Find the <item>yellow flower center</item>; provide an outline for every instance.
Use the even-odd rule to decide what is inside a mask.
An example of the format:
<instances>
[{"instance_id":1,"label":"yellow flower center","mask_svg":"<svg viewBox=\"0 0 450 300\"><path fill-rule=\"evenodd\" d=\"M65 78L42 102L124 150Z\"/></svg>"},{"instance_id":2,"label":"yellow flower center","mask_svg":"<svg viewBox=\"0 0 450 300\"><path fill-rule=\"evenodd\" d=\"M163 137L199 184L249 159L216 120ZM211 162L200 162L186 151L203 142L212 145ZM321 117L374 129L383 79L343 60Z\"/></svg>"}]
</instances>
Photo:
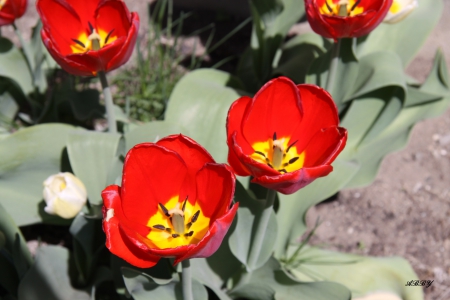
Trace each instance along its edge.
<instances>
[{"instance_id":1,"label":"yellow flower center","mask_svg":"<svg viewBox=\"0 0 450 300\"><path fill-rule=\"evenodd\" d=\"M394 0L391 6L389 11L391 12L389 13L395 14L399 12L402 8L402 5L398 2L400 1Z\"/></svg>"},{"instance_id":2,"label":"yellow flower center","mask_svg":"<svg viewBox=\"0 0 450 300\"><path fill-rule=\"evenodd\" d=\"M114 29L108 32L102 29L98 29L98 32L89 22L89 27L91 31L90 36L86 32L82 32L76 39L71 40L75 43L70 46L73 53L77 54L80 53L84 53L90 50L96 51L104 47L104 46L113 42L117 39L117 36L113 36ZM1 1L7 1L5 0L0 0Z\"/></svg>"},{"instance_id":3,"label":"yellow flower center","mask_svg":"<svg viewBox=\"0 0 450 300\"><path fill-rule=\"evenodd\" d=\"M303 152L299 154L295 145L297 141L290 142L290 137L283 137L278 140L275 132L273 138L263 142L257 142L252 145L253 150L255 151L251 156L252 159L261 163L265 164L281 173L293 172L303 167L305 158L305 153Z\"/></svg>"},{"instance_id":4,"label":"yellow flower center","mask_svg":"<svg viewBox=\"0 0 450 300\"><path fill-rule=\"evenodd\" d=\"M0 0L0 10L3 8L7 1L8 0Z\"/></svg>"},{"instance_id":5,"label":"yellow flower center","mask_svg":"<svg viewBox=\"0 0 450 300\"><path fill-rule=\"evenodd\" d=\"M186 198L182 204L179 201L179 196L174 196L164 205L160 203L156 214L149 219L147 225L151 230L147 237L146 243L153 248L166 249L192 244L197 244L203 237L209 229L209 218L205 217L200 206L197 201L193 206Z\"/></svg>"},{"instance_id":6,"label":"yellow flower center","mask_svg":"<svg viewBox=\"0 0 450 300\"><path fill-rule=\"evenodd\" d=\"M364 7L359 6L360 0L341 0L337 2L330 0L325 0L325 2L320 8L320 13L324 15L339 16L345 17L358 15L364 12Z\"/></svg>"}]
</instances>

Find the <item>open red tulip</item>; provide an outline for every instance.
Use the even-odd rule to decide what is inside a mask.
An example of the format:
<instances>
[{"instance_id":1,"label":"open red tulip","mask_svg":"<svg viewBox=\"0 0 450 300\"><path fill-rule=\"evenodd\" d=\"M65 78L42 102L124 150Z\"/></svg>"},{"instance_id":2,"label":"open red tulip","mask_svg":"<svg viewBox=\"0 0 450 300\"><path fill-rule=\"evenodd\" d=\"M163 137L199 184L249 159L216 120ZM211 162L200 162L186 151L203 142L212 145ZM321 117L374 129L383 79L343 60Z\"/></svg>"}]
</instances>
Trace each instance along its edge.
<instances>
[{"instance_id":1,"label":"open red tulip","mask_svg":"<svg viewBox=\"0 0 450 300\"><path fill-rule=\"evenodd\" d=\"M366 35L382 22L392 4L392 0L305 0L305 5L307 17L310 25L316 33L327 38L332 38L336 40L340 38L360 37Z\"/></svg>"},{"instance_id":2,"label":"open red tulip","mask_svg":"<svg viewBox=\"0 0 450 300\"><path fill-rule=\"evenodd\" d=\"M347 139L347 130L338 126L339 120L336 107L329 93L320 87L308 84L295 85L291 80L285 77L281 77L268 81L253 98L244 96L235 101L230 108L227 119L227 141L229 148L228 161L238 176L253 176L252 182L280 192L284 194L291 194L310 183L317 178L328 175L332 170L331 164L344 147Z\"/></svg>"},{"instance_id":3,"label":"open red tulip","mask_svg":"<svg viewBox=\"0 0 450 300\"><path fill-rule=\"evenodd\" d=\"M25 12L27 5L27 0L0 0L0 26L13 24L15 20L15 19L20 18Z\"/></svg>"},{"instance_id":4,"label":"open red tulip","mask_svg":"<svg viewBox=\"0 0 450 300\"><path fill-rule=\"evenodd\" d=\"M107 236L106 246L111 252L137 267L147 268L156 264L161 257L175 257L175 264L185 259L210 256L217 250L230 226L238 207L238 203L231 206L235 188L235 177L227 165L217 164L206 150L194 141L182 135L172 135L155 143L145 143L134 146L128 153L125 160L121 187L114 185L109 186L101 193L104 201L103 214L103 229Z\"/></svg>"},{"instance_id":5,"label":"open red tulip","mask_svg":"<svg viewBox=\"0 0 450 300\"><path fill-rule=\"evenodd\" d=\"M134 48L139 26L139 16L135 13L130 13L122 0L37 0L37 9L42 19L43 27L41 34L43 42L49 52L58 64L69 73L80 76L94 76L100 71L108 72L119 67L127 62Z\"/></svg>"}]
</instances>

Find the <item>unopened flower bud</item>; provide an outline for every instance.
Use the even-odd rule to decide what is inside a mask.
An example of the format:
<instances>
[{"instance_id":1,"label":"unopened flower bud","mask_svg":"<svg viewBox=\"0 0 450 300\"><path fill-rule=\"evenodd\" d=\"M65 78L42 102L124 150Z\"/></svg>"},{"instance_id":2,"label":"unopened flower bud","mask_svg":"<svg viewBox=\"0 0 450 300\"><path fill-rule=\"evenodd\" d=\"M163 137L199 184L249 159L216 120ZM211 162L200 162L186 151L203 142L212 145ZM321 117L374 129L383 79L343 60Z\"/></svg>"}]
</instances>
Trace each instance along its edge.
<instances>
[{"instance_id":1,"label":"unopened flower bud","mask_svg":"<svg viewBox=\"0 0 450 300\"><path fill-rule=\"evenodd\" d=\"M51 176L46 179L43 184L44 185L43 196L47 206L44 209L48 214L57 215L63 218L68 219L75 217L81 210L87 200L87 192L83 183L76 177L72 174L67 172L65 173L59 173Z\"/></svg>"},{"instance_id":2,"label":"unopened flower bud","mask_svg":"<svg viewBox=\"0 0 450 300\"><path fill-rule=\"evenodd\" d=\"M418 7L418 0L394 0L388 12L388 13L383 21L384 23L393 24L398 22L402 20L408 16L414 9Z\"/></svg>"}]
</instances>

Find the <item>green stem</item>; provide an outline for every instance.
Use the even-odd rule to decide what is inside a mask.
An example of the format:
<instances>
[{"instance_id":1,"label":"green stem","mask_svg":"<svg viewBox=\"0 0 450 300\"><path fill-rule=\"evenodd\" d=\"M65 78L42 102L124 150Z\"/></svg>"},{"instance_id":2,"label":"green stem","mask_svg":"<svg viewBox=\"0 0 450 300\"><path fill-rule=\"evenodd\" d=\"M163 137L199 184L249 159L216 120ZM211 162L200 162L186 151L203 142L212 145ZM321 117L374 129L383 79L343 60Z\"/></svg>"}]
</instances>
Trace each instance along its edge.
<instances>
[{"instance_id":1,"label":"green stem","mask_svg":"<svg viewBox=\"0 0 450 300\"><path fill-rule=\"evenodd\" d=\"M260 254L261 250L262 244L266 235L266 233L270 218L273 209L273 205L276 195L276 191L268 188L266 199L265 206L263 211L258 221L254 238L251 248L248 263L248 265L253 266L256 262Z\"/></svg>"},{"instance_id":2,"label":"green stem","mask_svg":"<svg viewBox=\"0 0 450 300\"><path fill-rule=\"evenodd\" d=\"M190 267L190 263L189 259L182 261L182 287L183 299L186 300L193 300L192 285L191 271Z\"/></svg>"},{"instance_id":3,"label":"green stem","mask_svg":"<svg viewBox=\"0 0 450 300\"><path fill-rule=\"evenodd\" d=\"M26 60L27 65L33 81L32 83L34 87L34 84L35 86L34 80L33 63L32 65L33 60L32 59L32 55L29 50L29 47L26 46L25 41L20 31L14 22L12 25L19 40L21 45L22 52Z\"/></svg>"},{"instance_id":4,"label":"green stem","mask_svg":"<svg viewBox=\"0 0 450 300\"><path fill-rule=\"evenodd\" d=\"M104 97L108 123L109 132L112 133L117 133L117 128L115 115L114 110L114 106L111 91L107 81L106 75L104 71L99 71L98 74L103 90Z\"/></svg>"},{"instance_id":5,"label":"green stem","mask_svg":"<svg viewBox=\"0 0 450 300\"><path fill-rule=\"evenodd\" d=\"M338 68L339 59L339 55L341 43L341 39L338 39L333 45L331 59L329 70L326 83L325 89L331 94L332 94L334 88L337 70Z\"/></svg>"}]
</instances>

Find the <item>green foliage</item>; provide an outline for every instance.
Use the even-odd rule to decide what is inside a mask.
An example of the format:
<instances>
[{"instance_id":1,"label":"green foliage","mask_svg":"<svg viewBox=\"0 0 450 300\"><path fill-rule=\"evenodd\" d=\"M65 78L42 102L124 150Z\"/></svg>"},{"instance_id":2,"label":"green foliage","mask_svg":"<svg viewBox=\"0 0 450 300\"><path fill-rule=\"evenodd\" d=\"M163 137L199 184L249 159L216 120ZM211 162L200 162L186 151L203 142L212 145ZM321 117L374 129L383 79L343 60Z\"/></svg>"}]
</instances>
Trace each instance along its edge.
<instances>
[{"instance_id":1,"label":"green foliage","mask_svg":"<svg viewBox=\"0 0 450 300\"><path fill-rule=\"evenodd\" d=\"M405 283L411 280L418 280L417 276L409 264L405 259L397 257L370 257L334 252L311 247L306 247L294 258L293 262L285 266L288 270L300 280L305 281L330 280L341 284L352 290L352 297L361 297L367 294L380 291L393 293L405 300L418 300L423 299L423 292L421 288L413 289L405 286ZM289 251L291 255L296 249L296 247L290 247Z\"/></svg>"}]
</instances>

